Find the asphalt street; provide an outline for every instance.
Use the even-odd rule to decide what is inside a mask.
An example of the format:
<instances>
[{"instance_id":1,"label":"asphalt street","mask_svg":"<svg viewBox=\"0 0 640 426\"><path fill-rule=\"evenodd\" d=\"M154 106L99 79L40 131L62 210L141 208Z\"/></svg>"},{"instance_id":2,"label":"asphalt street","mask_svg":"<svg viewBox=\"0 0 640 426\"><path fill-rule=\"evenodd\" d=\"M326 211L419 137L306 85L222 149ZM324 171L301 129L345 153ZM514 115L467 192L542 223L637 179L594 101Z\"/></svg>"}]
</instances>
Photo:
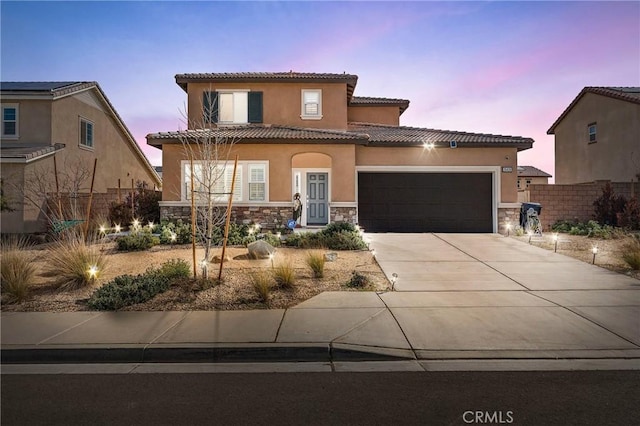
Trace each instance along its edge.
<instances>
[{"instance_id":1,"label":"asphalt street","mask_svg":"<svg viewBox=\"0 0 640 426\"><path fill-rule=\"evenodd\" d=\"M559 372L426 372L374 373L148 374L3 375L1 385L2 425L319 425L455 425L478 424L551 425L635 425L640 415L640 371L563 371Z\"/></svg>"}]
</instances>

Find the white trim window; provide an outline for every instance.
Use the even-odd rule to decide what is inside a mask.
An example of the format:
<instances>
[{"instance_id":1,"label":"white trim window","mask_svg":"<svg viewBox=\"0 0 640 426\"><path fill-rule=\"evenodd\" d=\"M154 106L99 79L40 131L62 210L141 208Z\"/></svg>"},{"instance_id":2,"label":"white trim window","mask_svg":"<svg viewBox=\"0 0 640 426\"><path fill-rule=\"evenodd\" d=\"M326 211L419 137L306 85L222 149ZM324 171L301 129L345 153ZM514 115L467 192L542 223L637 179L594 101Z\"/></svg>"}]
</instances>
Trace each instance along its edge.
<instances>
[{"instance_id":1,"label":"white trim window","mask_svg":"<svg viewBox=\"0 0 640 426\"><path fill-rule=\"evenodd\" d=\"M588 124L588 141L589 143L593 143L597 142L597 123L593 122L595 123L592 123Z\"/></svg>"},{"instance_id":2,"label":"white trim window","mask_svg":"<svg viewBox=\"0 0 640 426\"><path fill-rule=\"evenodd\" d=\"M81 147L92 148L94 147L94 124L90 121L80 117L80 138L79 143Z\"/></svg>"},{"instance_id":3,"label":"white trim window","mask_svg":"<svg viewBox=\"0 0 640 426\"><path fill-rule=\"evenodd\" d=\"M249 201L266 201L266 164L249 164L248 171Z\"/></svg>"},{"instance_id":4,"label":"white trim window","mask_svg":"<svg viewBox=\"0 0 640 426\"><path fill-rule=\"evenodd\" d=\"M215 202L227 202L233 177L233 162L218 165L212 164L209 168L204 161L194 161L194 173L196 177L194 181L194 190L197 195L196 201L203 202L207 200L208 194L212 195ZM268 162L239 162L236 174L233 196L233 202L240 202L268 201L268 188L267 184L268 168ZM190 161L182 161L182 187L181 200L190 200L191 170Z\"/></svg>"},{"instance_id":5,"label":"white trim window","mask_svg":"<svg viewBox=\"0 0 640 426\"><path fill-rule=\"evenodd\" d=\"M2 137L11 138L18 138L19 134L18 129L19 129L18 122L19 112L17 104L10 104L8 105L2 106Z\"/></svg>"},{"instance_id":6,"label":"white trim window","mask_svg":"<svg viewBox=\"0 0 640 426\"><path fill-rule=\"evenodd\" d=\"M322 90L318 89L312 90L302 90L301 95L302 108L301 115L301 119L322 119Z\"/></svg>"},{"instance_id":7,"label":"white trim window","mask_svg":"<svg viewBox=\"0 0 640 426\"><path fill-rule=\"evenodd\" d=\"M248 94L245 90L244 92L218 92L218 108L219 112L218 121L219 124L244 124L248 123Z\"/></svg>"}]
</instances>

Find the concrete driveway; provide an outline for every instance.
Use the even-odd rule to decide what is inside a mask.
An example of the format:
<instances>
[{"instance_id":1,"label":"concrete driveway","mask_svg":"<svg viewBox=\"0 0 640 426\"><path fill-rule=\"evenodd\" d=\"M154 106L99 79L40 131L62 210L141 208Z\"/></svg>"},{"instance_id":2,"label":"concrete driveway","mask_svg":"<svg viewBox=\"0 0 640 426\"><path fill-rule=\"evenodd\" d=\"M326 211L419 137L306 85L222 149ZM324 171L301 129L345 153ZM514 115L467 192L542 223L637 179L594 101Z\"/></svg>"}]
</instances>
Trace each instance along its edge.
<instances>
[{"instance_id":1,"label":"concrete driveway","mask_svg":"<svg viewBox=\"0 0 640 426\"><path fill-rule=\"evenodd\" d=\"M397 321L419 359L494 356L498 353L503 357L606 357L626 354L637 357L640 344L640 281L626 276L496 234L368 234L378 262L388 278L397 273L396 291L383 294L381 298Z\"/></svg>"}]
</instances>

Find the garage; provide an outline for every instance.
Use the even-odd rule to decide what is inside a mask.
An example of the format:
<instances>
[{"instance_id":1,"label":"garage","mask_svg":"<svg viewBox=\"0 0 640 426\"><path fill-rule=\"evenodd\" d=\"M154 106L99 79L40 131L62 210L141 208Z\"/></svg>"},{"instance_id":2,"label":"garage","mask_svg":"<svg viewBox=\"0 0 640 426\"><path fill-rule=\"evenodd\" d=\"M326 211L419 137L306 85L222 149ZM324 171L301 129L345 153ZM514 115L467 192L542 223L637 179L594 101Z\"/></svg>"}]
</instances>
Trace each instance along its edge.
<instances>
[{"instance_id":1,"label":"garage","mask_svg":"<svg viewBox=\"0 0 640 426\"><path fill-rule=\"evenodd\" d=\"M493 189L492 173L452 173L440 172L428 173L418 172L412 173L358 172L358 222L368 232L394 232L489 233L494 232Z\"/></svg>"}]
</instances>

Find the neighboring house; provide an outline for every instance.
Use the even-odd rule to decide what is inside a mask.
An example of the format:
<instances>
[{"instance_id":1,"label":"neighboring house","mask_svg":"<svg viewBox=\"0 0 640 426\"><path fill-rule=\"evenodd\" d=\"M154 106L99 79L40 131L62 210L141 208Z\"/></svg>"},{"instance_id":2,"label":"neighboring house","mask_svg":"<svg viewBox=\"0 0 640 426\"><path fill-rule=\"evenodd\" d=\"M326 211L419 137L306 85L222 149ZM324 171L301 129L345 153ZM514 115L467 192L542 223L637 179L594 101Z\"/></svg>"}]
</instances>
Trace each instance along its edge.
<instances>
[{"instance_id":1,"label":"neighboring house","mask_svg":"<svg viewBox=\"0 0 640 426\"><path fill-rule=\"evenodd\" d=\"M234 195L233 219L238 222L256 222L268 227L283 225L292 215L292 200L295 193L300 193L304 205L301 226L321 226L334 221L358 223L370 232L496 232L502 225L507 214L514 215L518 208L516 182L517 152L533 147L531 138L468 133L399 126L399 117L409 106L409 100L354 96L357 75L285 72L281 73L236 73L182 74L176 75L176 82L187 94L189 130L148 134L147 143L163 150L163 199L161 209L163 218L187 218L189 213L189 162L183 146L185 139L206 135L234 138L238 142L233 146L232 155L239 155L239 166ZM230 191L232 165L228 164L219 192Z\"/></svg>"},{"instance_id":2,"label":"neighboring house","mask_svg":"<svg viewBox=\"0 0 640 426\"><path fill-rule=\"evenodd\" d=\"M162 166L154 166L154 168L160 179L162 179Z\"/></svg>"},{"instance_id":3,"label":"neighboring house","mask_svg":"<svg viewBox=\"0 0 640 426\"><path fill-rule=\"evenodd\" d=\"M553 176L533 166L518 166L517 169L517 185L518 191L523 191L528 189L531 184L548 184L548 179Z\"/></svg>"},{"instance_id":4,"label":"neighboring house","mask_svg":"<svg viewBox=\"0 0 640 426\"><path fill-rule=\"evenodd\" d=\"M106 194L108 190L119 187L130 188L132 182L145 182L149 188L160 187L160 179L120 117L96 82L1 82L0 87L2 117L0 158L3 189L13 212L1 212L1 233L27 233L44 231L46 227L44 199L37 197L46 193L50 196L55 190L54 157L56 162L59 190L61 194L78 201L76 212L69 212L66 205L63 215L81 217L85 212L79 199L88 199L94 160L97 159L94 187L94 194Z\"/></svg>"},{"instance_id":5,"label":"neighboring house","mask_svg":"<svg viewBox=\"0 0 640 426\"><path fill-rule=\"evenodd\" d=\"M640 179L640 87L585 87L564 111L546 133L555 135L555 184L572 184L592 182L600 180L609 180L615 182L628 182Z\"/></svg>"}]
</instances>

